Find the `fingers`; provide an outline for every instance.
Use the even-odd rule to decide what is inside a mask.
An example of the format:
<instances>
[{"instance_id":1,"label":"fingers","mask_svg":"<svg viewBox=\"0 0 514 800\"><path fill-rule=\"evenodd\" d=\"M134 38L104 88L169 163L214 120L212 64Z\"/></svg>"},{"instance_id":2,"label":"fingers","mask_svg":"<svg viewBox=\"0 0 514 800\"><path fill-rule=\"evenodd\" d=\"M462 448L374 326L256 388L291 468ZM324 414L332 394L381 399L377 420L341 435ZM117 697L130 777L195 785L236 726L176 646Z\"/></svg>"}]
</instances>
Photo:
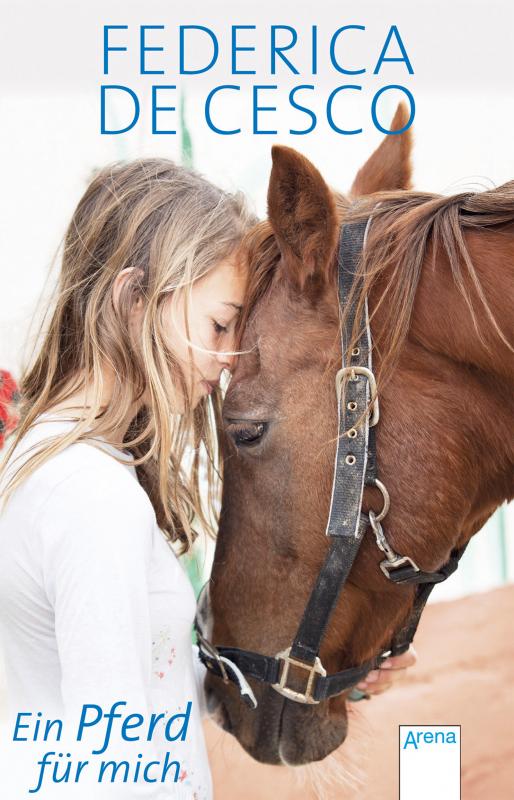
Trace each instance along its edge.
<instances>
[{"instance_id":1,"label":"fingers","mask_svg":"<svg viewBox=\"0 0 514 800\"><path fill-rule=\"evenodd\" d=\"M396 669L407 668L414 665L417 659L417 655L412 645L411 644L409 650L402 654L397 656L391 656L381 664L380 669Z\"/></svg>"},{"instance_id":2,"label":"fingers","mask_svg":"<svg viewBox=\"0 0 514 800\"><path fill-rule=\"evenodd\" d=\"M414 649L411 644L410 649L401 655L389 657L386 661L382 663L379 669L373 670L368 674L364 680L357 684L356 688L369 694L377 695L382 693L395 684L401 681L405 676L407 668L411 667L416 663L417 657Z\"/></svg>"},{"instance_id":3,"label":"fingers","mask_svg":"<svg viewBox=\"0 0 514 800\"><path fill-rule=\"evenodd\" d=\"M405 668L398 668L386 670L373 670L367 675L365 680L357 684L357 688L370 694L379 694L386 690L402 679L405 673Z\"/></svg>"}]
</instances>

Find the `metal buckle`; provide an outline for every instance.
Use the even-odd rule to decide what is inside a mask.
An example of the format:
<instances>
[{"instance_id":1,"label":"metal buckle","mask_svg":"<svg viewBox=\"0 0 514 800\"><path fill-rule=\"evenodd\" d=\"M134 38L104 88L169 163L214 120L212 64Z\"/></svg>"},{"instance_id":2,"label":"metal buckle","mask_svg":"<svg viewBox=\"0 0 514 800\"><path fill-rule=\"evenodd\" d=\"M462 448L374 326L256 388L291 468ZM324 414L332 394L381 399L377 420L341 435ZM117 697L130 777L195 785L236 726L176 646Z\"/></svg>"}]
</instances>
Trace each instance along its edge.
<instances>
[{"instance_id":1,"label":"metal buckle","mask_svg":"<svg viewBox=\"0 0 514 800\"><path fill-rule=\"evenodd\" d=\"M415 572L419 572L420 570L416 563L408 556L398 556L392 560L385 559L380 563L380 567L383 572L387 578L391 580L390 572L406 564L410 565L414 570Z\"/></svg>"},{"instance_id":2,"label":"metal buckle","mask_svg":"<svg viewBox=\"0 0 514 800\"><path fill-rule=\"evenodd\" d=\"M369 425L371 427L375 426L379 420L379 406L375 376L371 370L365 367L359 366L353 366L349 367L343 367L337 371L335 382L336 384L336 392L339 406L341 402L342 383L345 376L349 374L351 380L356 380L358 375L363 375L368 381L370 388L370 392L372 404Z\"/></svg>"},{"instance_id":3,"label":"metal buckle","mask_svg":"<svg viewBox=\"0 0 514 800\"><path fill-rule=\"evenodd\" d=\"M416 563L409 557L400 555L394 551L386 539L382 526L378 520L377 516L371 509L368 513L371 526L376 538L376 543L379 549L386 555L386 559L380 562L380 567L385 576L391 580L391 572L404 565L409 564L418 573L420 570Z\"/></svg>"},{"instance_id":4,"label":"metal buckle","mask_svg":"<svg viewBox=\"0 0 514 800\"><path fill-rule=\"evenodd\" d=\"M284 664L281 673L279 683L271 685L277 692L294 701L310 704L317 704L321 701L313 699L312 692L313 684L315 675L319 675L325 677L327 673L318 657L315 658L314 664L310 665L296 659L290 658L291 646L287 650L277 653L275 658L283 660ZM304 693L298 692L286 686L286 683L289 672L289 667L292 665L299 667L309 672L309 676L307 680L307 685Z\"/></svg>"}]
</instances>

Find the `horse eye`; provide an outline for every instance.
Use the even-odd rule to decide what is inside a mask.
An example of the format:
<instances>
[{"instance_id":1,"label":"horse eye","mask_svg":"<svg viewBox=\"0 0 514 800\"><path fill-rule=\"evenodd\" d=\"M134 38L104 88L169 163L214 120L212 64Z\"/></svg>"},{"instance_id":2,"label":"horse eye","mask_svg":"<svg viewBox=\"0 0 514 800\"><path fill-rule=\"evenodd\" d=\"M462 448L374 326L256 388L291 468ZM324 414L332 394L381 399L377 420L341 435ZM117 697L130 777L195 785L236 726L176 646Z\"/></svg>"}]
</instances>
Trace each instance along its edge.
<instances>
[{"instance_id":1,"label":"horse eye","mask_svg":"<svg viewBox=\"0 0 514 800\"><path fill-rule=\"evenodd\" d=\"M237 446L248 446L259 442L266 430L267 426L266 422L252 422L242 421L240 422L232 422L228 424L226 430Z\"/></svg>"}]
</instances>

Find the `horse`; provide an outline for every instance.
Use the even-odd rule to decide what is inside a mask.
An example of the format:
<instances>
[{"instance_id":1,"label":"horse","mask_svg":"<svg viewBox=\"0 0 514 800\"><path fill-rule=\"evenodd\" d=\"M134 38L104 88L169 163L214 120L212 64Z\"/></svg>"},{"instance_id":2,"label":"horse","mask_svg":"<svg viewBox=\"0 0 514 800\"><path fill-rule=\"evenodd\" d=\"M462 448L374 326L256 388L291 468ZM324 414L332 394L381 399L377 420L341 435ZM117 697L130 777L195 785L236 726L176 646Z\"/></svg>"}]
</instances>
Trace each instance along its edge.
<instances>
[{"instance_id":1,"label":"horse","mask_svg":"<svg viewBox=\"0 0 514 800\"><path fill-rule=\"evenodd\" d=\"M411 189L411 130L386 137L357 175L348 196L332 190L318 171L303 155L286 146L274 146L268 194L268 219L255 225L243 245L250 281L241 328L240 353L224 401L221 437L224 471L220 524L207 600L212 643L274 656L291 643L329 548L326 532L338 435L338 399L333 383L341 362L341 329L346 311L339 308L337 278L338 246L341 226L368 220L366 243L356 271L353 302L362 310L367 297L380 416L376 431L376 457L381 478L390 495L390 509L385 522L389 545L427 571L438 570L456 548L463 548L498 506L514 496L513 386L514 180L496 189L442 196ZM319 703L305 703L249 678L258 706L252 710L242 703L236 687L211 671L205 682L210 710L253 758L264 763L299 765L321 760L344 742L348 732L348 690ZM346 583L336 603L319 654L327 673L362 664L382 651L413 610L415 586L390 582L378 565L383 557L368 527ZM375 485L364 487L362 511L378 510L384 500ZM408 116L400 105L392 129L401 130Z\"/></svg>"}]
</instances>

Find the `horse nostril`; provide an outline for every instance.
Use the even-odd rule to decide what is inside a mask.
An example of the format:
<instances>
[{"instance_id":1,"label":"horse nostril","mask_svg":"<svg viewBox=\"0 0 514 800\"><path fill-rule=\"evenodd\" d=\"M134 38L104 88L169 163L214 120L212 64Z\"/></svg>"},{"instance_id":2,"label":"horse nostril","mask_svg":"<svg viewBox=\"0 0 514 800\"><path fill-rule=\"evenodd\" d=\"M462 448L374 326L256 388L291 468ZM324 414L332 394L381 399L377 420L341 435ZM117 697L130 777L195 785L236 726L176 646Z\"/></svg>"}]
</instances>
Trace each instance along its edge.
<instances>
[{"instance_id":1,"label":"horse nostril","mask_svg":"<svg viewBox=\"0 0 514 800\"><path fill-rule=\"evenodd\" d=\"M220 703L220 715L221 719L220 724L223 729L224 730L229 733L233 733L233 728L226 708L223 703Z\"/></svg>"},{"instance_id":2,"label":"horse nostril","mask_svg":"<svg viewBox=\"0 0 514 800\"><path fill-rule=\"evenodd\" d=\"M228 733L232 733L233 728L226 708L222 701L220 701L215 692L211 687L206 687L205 691L206 701L208 713L212 720L220 727Z\"/></svg>"},{"instance_id":3,"label":"horse nostril","mask_svg":"<svg viewBox=\"0 0 514 800\"><path fill-rule=\"evenodd\" d=\"M213 715L218 708L220 704L213 690L210 686L205 686L205 695L207 708L209 715Z\"/></svg>"}]
</instances>

